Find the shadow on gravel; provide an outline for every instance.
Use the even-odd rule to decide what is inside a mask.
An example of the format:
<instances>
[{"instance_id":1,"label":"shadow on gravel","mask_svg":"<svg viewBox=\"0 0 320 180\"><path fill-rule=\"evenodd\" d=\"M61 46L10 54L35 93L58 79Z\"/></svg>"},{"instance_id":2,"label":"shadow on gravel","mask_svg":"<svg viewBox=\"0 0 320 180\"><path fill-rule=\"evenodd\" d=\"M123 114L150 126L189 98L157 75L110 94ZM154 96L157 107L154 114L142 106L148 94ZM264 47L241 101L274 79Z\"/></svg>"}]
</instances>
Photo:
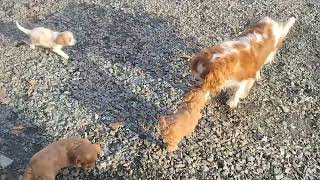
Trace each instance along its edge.
<instances>
[{"instance_id":1,"label":"shadow on gravel","mask_svg":"<svg viewBox=\"0 0 320 180\"><path fill-rule=\"evenodd\" d=\"M120 121L125 121L126 127L140 135L140 138L147 139L156 140L155 132L157 132L157 123L158 116L166 111L167 107L161 107L153 102L152 98L162 97L164 83L170 88L179 89L184 92L189 89L188 84L191 78L190 73L186 76L184 70L189 67L185 62L179 63L185 65L177 71L173 60L177 51L185 50L187 47L185 43L176 32L174 28L170 26L170 23L158 17L153 17L141 11L126 12L126 10L119 10L109 7L102 7L94 5L81 4L79 5L70 5L64 9L64 11L47 18L46 22L49 27L54 26L58 29L67 28L75 33L77 38L77 45L68 52L73 58L71 63L76 67L72 72L74 76L73 80L66 82L66 91L70 91L72 98L76 99L89 109L94 113L101 115L101 123L107 124Z\"/></svg>"},{"instance_id":2,"label":"shadow on gravel","mask_svg":"<svg viewBox=\"0 0 320 180\"><path fill-rule=\"evenodd\" d=\"M0 42L6 40L10 42L8 43L14 43L16 41L20 40L19 36L16 35L20 32L19 31L13 22L12 23L8 23L2 22L0 19Z\"/></svg>"},{"instance_id":3,"label":"shadow on gravel","mask_svg":"<svg viewBox=\"0 0 320 180\"><path fill-rule=\"evenodd\" d=\"M25 115L20 113L17 109L8 106L0 105L0 154L1 154L13 160L12 164L4 169L0 169L0 175L5 174L4 179L18 179L19 175L18 173L24 173L20 170L23 170L33 154L42 149L45 145L49 143L50 137L44 132L44 128L38 127L33 124L33 120Z\"/></svg>"},{"instance_id":4,"label":"shadow on gravel","mask_svg":"<svg viewBox=\"0 0 320 180\"><path fill-rule=\"evenodd\" d=\"M15 22L4 22L0 20L0 42L10 43L11 44L17 47L23 45L25 45L25 43L23 43L23 40L27 40L28 38L28 36L19 30L16 26ZM19 23L24 27L28 28L28 29L36 27L41 26L40 22L37 21L39 20L35 20L31 22L23 22L23 20L20 20ZM37 26L32 25L34 24L37 24Z\"/></svg>"}]
</instances>

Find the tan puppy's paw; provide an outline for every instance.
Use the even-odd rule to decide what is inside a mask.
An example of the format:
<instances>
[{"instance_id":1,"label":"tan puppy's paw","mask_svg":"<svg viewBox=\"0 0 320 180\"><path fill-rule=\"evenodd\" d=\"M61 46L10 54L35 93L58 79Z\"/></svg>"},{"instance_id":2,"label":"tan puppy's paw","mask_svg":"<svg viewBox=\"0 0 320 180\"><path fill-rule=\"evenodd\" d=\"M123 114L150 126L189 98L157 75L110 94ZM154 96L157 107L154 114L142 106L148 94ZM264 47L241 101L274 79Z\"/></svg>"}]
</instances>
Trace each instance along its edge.
<instances>
[{"instance_id":1,"label":"tan puppy's paw","mask_svg":"<svg viewBox=\"0 0 320 180\"><path fill-rule=\"evenodd\" d=\"M231 108L232 108L232 109L237 107L239 100L238 100L234 98L230 98L227 102L226 104Z\"/></svg>"},{"instance_id":2,"label":"tan puppy's paw","mask_svg":"<svg viewBox=\"0 0 320 180\"><path fill-rule=\"evenodd\" d=\"M168 153L169 152L173 152L177 150L178 148L178 146L176 145L168 145L167 148Z\"/></svg>"}]
</instances>

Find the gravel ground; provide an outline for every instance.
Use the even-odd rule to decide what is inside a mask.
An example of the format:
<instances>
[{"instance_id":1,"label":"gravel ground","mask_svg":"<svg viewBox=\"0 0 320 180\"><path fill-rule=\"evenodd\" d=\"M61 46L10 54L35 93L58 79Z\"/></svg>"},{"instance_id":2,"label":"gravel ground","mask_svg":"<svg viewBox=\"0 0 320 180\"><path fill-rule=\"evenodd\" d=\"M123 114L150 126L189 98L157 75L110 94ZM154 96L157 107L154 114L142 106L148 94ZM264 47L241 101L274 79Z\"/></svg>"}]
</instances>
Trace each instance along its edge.
<instances>
[{"instance_id":1,"label":"gravel ground","mask_svg":"<svg viewBox=\"0 0 320 180\"><path fill-rule=\"evenodd\" d=\"M108 1L84 0L80 2L69 0L56 2L52 0L0 0L0 96L7 96L0 106L0 154L14 161L8 166L0 169L1 179L17 179L33 154L51 142L63 137L74 136L86 137L93 141L104 145L104 155L98 163L96 169L88 172L73 168L65 169L58 175L58 179L258 179L320 179L320 139L319 135L320 121L319 87L320 49L320 2L316 0L273 0L269 1L257 0L216 1L204 0L167 1L149 0L120 0ZM160 139L157 120L159 115L176 110L183 96L195 83L190 71L188 61L180 57L198 52L201 48L212 45L233 37L265 15L284 21L291 15L296 15L298 20L277 56L274 64L266 66L262 73L262 80L256 83L249 97L241 102L237 109L231 110L225 104L228 94L210 99L201 122L192 137L184 140L175 154L169 154L164 150ZM42 49L33 50L19 43L26 37L13 26L16 19L25 27L44 26L59 30L69 30L74 32L78 40L77 46L65 50L72 58L66 61L50 51ZM113 123L122 122L123 127L115 128Z\"/></svg>"}]
</instances>

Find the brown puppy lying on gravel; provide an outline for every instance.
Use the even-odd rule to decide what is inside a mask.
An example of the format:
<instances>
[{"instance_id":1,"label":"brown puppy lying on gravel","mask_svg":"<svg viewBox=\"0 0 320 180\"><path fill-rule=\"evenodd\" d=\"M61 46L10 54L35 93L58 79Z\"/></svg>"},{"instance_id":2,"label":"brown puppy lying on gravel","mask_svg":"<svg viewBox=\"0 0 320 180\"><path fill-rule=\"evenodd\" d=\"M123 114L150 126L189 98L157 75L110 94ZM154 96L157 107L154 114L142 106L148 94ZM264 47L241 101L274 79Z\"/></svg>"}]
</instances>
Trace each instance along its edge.
<instances>
[{"instance_id":1,"label":"brown puppy lying on gravel","mask_svg":"<svg viewBox=\"0 0 320 180\"><path fill-rule=\"evenodd\" d=\"M92 144L89 140L85 139L77 138L69 138L67 139L63 139L56 142L50 144L46 147L40 151L35 154L31 159L28 165L22 178L22 180L54 180L59 170L66 167L74 165L79 167L88 168L93 168L97 159L100 158L101 152L101 148L99 144Z\"/></svg>"},{"instance_id":2,"label":"brown puppy lying on gravel","mask_svg":"<svg viewBox=\"0 0 320 180\"><path fill-rule=\"evenodd\" d=\"M204 107L209 96L209 92L201 87L199 87L192 90L184 99L183 103L176 113L168 116L161 116L159 124L160 124L160 130L161 136L163 140L167 145L167 150L170 152L177 150L178 146L177 146L180 141L186 136L191 135L197 125L199 120L202 116L201 112Z\"/></svg>"}]
</instances>

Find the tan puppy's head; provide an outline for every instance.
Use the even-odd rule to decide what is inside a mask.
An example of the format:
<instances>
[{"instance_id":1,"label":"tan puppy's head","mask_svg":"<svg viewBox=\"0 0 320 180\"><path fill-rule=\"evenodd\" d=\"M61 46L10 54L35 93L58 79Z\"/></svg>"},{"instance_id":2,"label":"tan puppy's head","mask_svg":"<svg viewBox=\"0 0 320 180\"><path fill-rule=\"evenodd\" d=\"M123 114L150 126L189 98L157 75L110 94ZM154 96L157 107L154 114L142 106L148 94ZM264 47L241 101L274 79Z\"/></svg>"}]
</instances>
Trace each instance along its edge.
<instances>
[{"instance_id":1,"label":"tan puppy's head","mask_svg":"<svg viewBox=\"0 0 320 180\"><path fill-rule=\"evenodd\" d=\"M99 144L83 143L74 148L69 154L69 158L71 162L77 166L85 168L92 168L95 166L95 162L101 157L101 148Z\"/></svg>"},{"instance_id":2,"label":"tan puppy's head","mask_svg":"<svg viewBox=\"0 0 320 180\"><path fill-rule=\"evenodd\" d=\"M55 43L63 46L71 46L75 45L76 41L74 36L72 32L66 31L65 32L59 33L55 40Z\"/></svg>"}]
</instances>

